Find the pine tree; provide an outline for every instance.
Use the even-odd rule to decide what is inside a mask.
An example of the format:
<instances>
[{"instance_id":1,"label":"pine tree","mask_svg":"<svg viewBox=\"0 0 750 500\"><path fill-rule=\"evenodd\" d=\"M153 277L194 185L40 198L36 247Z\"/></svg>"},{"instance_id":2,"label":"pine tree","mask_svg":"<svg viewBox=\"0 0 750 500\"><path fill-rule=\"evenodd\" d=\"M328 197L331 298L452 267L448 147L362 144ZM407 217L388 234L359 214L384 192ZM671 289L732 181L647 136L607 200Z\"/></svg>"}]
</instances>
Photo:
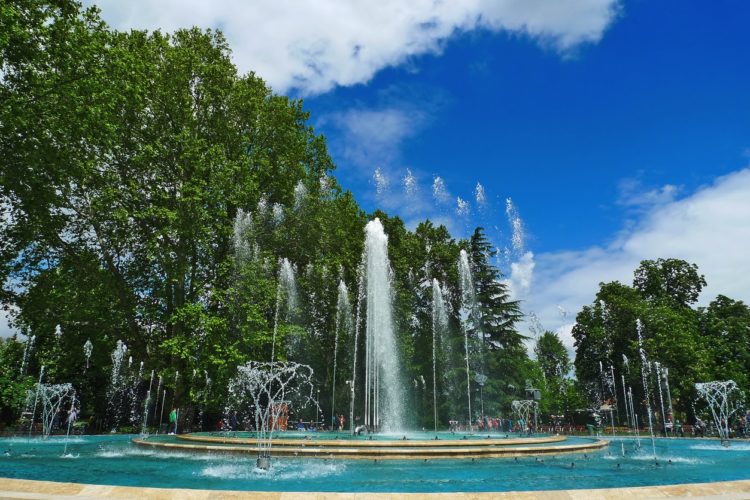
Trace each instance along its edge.
<instances>
[{"instance_id":1,"label":"pine tree","mask_svg":"<svg viewBox=\"0 0 750 500\"><path fill-rule=\"evenodd\" d=\"M525 337L518 332L515 325L523 316L520 308L519 301L511 299L507 285L501 281L502 276L498 268L491 264L491 259L495 257L497 253L485 235L483 227L478 227L471 238L470 243L470 252L477 306L474 316L473 334L483 341L483 350L488 351L495 351L503 349L510 349L514 350L520 348Z\"/></svg>"}]
</instances>

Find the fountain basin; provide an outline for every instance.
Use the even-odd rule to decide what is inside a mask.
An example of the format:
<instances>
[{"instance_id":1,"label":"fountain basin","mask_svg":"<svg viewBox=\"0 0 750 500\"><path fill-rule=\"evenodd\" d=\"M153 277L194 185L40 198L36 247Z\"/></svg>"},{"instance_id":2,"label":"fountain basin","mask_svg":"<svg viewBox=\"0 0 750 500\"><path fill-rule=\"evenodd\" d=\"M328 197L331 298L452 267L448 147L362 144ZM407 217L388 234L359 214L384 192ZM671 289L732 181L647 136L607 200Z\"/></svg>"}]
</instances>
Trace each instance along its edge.
<instances>
[{"instance_id":1,"label":"fountain basin","mask_svg":"<svg viewBox=\"0 0 750 500\"><path fill-rule=\"evenodd\" d=\"M54 437L48 439L0 438L0 478L25 479L118 486L222 490L309 492L381 492L386 493L540 491L567 491L585 488L622 488L745 480L750 479L750 442L735 441L726 449L717 440L687 439L656 439L657 465L654 461L651 446L636 450L632 439L614 440L606 448L573 454L530 454L518 457L465 459L451 458L436 460L355 460L341 457L336 459L276 456L274 447L271 468L264 471L256 467L257 455L250 453L227 453L210 449L195 450L143 447L132 443L133 435L72 436L68 444L68 455L63 456L64 438ZM179 444L192 442L165 436L145 441ZM636 495L636 491L608 490L608 498ZM592 443L591 439L569 438L567 442L573 444ZM686 494L694 490L681 486L670 490ZM702 491L709 495L716 490L708 483ZM650 496L659 496L660 490L652 490Z\"/></svg>"}]
</instances>

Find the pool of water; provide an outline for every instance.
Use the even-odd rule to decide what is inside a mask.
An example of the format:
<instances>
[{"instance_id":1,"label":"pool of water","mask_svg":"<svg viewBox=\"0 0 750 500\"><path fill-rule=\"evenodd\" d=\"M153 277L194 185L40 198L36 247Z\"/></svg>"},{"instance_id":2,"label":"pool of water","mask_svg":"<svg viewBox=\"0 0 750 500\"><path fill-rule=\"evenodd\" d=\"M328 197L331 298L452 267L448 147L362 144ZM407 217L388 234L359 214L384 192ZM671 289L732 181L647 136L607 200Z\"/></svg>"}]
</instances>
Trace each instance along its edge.
<instances>
[{"instance_id":1,"label":"pool of water","mask_svg":"<svg viewBox=\"0 0 750 500\"><path fill-rule=\"evenodd\" d=\"M727 448L712 440L658 439L656 445L656 461L649 441L643 441L639 451L630 439L611 441L609 447L593 453L555 456L469 460L398 460L390 461L274 458L272 470L264 471L254 468L256 458L205 453L165 452L137 447L130 442L133 436L108 435L70 438L64 455L65 438L53 437L47 440L18 438L0 438L0 477L114 485L270 491L383 492L428 492L542 490L639 486L750 479L750 442L734 442Z\"/></svg>"}]
</instances>

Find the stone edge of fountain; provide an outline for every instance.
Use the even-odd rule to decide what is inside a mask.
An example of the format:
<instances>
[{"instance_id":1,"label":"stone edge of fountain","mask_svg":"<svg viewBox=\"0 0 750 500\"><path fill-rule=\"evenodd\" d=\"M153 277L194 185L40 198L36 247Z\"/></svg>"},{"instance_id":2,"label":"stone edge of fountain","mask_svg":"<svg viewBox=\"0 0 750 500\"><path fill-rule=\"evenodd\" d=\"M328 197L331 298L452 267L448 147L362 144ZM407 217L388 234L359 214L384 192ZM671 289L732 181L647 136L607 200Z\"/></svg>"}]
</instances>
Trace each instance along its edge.
<instances>
[{"instance_id":1,"label":"stone edge of fountain","mask_svg":"<svg viewBox=\"0 0 750 500\"><path fill-rule=\"evenodd\" d=\"M386 440L342 439L307 439L299 438L293 439L280 437L273 439L273 446L304 446L329 447L335 448L344 447L383 448L433 448L456 447L507 447L513 445L533 444L562 442L567 440L567 436L541 436L543 437L519 438L502 438L444 439L440 440L420 439L402 440L398 439ZM197 442L231 444L241 444L254 445L258 439L254 437L219 436L211 436L191 434L176 435L177 440Z\"/></svg>"},{"instance_id":2,"label":"stone edge of fountain","mask_svg":"<svg viewBox=\"0 0 750 500\"><path fill-rule=\"evenodd\" d=\"M597 439L589 443L565 445L539 446L488 446L482 441L483 446L469 446L466 441L460 446L449 448L429 447L410 447L407 442L398 447L372 448L354 446L337 448L305 443L301 443L297 446L281 446L274 444L273 456L317 458L366 459L386 459L390 460L413 459L446 459L491 458L567 454L598 450L608 446L608 441ZM166 451L227 454L256 454L261 450L255 445L239 445L229 446L202 444L185 444L174 442L159 442L135 438L132 442L137 446Z\"/></svg>"}]
</instances>

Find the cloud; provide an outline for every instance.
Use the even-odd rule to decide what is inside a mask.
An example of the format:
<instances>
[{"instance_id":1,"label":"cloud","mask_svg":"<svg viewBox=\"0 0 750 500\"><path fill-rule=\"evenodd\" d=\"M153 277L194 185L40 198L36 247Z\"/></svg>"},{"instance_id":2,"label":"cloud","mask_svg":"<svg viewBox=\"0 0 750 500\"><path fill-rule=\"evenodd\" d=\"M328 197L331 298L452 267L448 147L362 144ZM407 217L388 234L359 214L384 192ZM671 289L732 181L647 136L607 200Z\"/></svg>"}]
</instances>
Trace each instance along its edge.
<instances>
[{"instance_id":1,"label":"cloud","mask_svg":"<svg viewBox=\"0 0 750 500\"><path fill-rule=\"evenodd\" d=\"M533 252L527 251L521 257L518 261L511 263L510 267L511 269L510 277L508 281L509 287L511 294L514 298L522 298L526 297L531 289L535 269L536 265Z\"/></svg>"},{"instance_id":2,"label":"cloud","mask_svg":"<svg viewBox=\"0 0 750 500\"><path fill-rule=\"evenodd\" d=\"M599 283L617 280L631 285L634 271L642 260L673 257L696 263L708 282L700 298L700 303L707 304L719 293L750 304L750 213L750 167L718 178L712 183L681 199L661 202L643 214L635 224L618 233L610 244L571 251L537 254L533 280L522 307L527 311L535 311L545 328L560 331L564 343L572 350L573 343L570 333L575 314L585 305L593 302ZM560 318L558 305L571 313L567 318Z\"/></svg>"},{"instance_id":3,"label":"cloud","mask_svg":"<svg viewBox=\"0 0 750 500\"><path fill-rule=\"evenodd\" d=\"M403 143L407 138L413 136L422 126L424 118L418 114L410 113L409 110L393 106L376 108L356 108L328 114L321 119L320 125L334 129L337 133L330 140L331 148L336 154L338 161L351 164L356 167L368 169L377 165L387 166L398 161Z\"/></svg>"},{"instance_id":4,"label":"cloud","mask_svg":"<svg viewBox=\"0 0 750 500\"><path fill-rule=\"evenodd\" d=\"M254 71L270 83L276 92L286 93L294 89L306 95L325 92L335 87L366 83L381 69L412 62L415 56L440 53L446 41L457 34L478 30L519 34L566 54L581 43L596 43L619 12L619 0L469 0L458 2L385 0L378 2L359 0L323 0L316 2L298 2L291 0L260 0L249 2L238 0L164 0L157 2L146 0L84 0L85 4L97 3L107 23L118 29L161 29L169 31L192 26L222 29L231 45L235 62L243 72Z\"/></svg>"},{"instance_id":5,"label":"cloud","mask_svg":"<svg viewBox=\"0 0 750 500\"><path fill-rule=\"evenodd\" d=\"M671 184L667 184L659 188L646 190L640 180L634 179L625 179L619 183L619 197L616 204L623 206L641 210L648 209L658 205L662 205L673 202L681 191L682 187Z\"/></svg>"}]
</instances>

